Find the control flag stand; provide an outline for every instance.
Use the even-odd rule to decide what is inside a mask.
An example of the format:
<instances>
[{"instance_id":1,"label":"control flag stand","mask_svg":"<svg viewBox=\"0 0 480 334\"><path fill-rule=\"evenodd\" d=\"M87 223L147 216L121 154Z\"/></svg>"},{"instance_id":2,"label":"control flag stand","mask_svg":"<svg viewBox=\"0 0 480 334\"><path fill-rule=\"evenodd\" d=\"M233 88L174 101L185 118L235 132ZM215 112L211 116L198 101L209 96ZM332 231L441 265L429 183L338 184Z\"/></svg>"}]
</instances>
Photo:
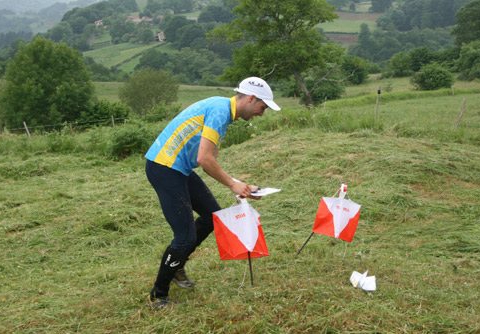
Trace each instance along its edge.
<instances>
[{"instance_id":1,"label":"control flag stand","mask_svg":"<svg viewBox=\"0 0 480 334\"><path fill-rule=\"evenodd\" d=\"M321 234L351 242L356 231L360 215L360 205L348 199L347 192L347 184L342 184L334 196L339 196L337 197L323 197L320 201L311 234L310 235L296 254L298 256L310 240L314 233Z\"/></svg>"},{"instance_id":2,"label":"control flag stand","mask_svg":"<svg viewBox=\"0 0 480 334\"><path fill-rule=\"evenodd\" d=\"M214 231L221 260L229 260L248 259L250 274L250 280L253 287L253 279L252 258L257 258L269 255L262 227L260 223L260 214L244 199L239 199L239 204L230 207L213 213Z\"/></svg>"}]
</instances>

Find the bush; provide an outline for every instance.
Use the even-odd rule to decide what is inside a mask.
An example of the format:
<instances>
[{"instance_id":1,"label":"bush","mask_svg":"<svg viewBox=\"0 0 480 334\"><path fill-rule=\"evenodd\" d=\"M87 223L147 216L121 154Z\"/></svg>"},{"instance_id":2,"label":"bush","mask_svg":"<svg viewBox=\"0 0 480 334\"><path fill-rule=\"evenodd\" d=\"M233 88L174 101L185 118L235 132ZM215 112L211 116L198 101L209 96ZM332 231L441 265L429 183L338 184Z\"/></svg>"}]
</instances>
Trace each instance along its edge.
<instances>
[{"instance_id":1,"label":"bush","mask_svg":"<svg viewBox=\"0 0 480 334\"><path fill-rule=\"evenodd\" d=\"M228 130L224 139L222 142L222 147L227 147L235 144L239 144L250 139L254 135L255 131L255 127L249 122L239 119L241 120L236 121L229 125Z\"/></svg>"},{"instance_id":2,"label":"bush","mask_svg":"<svg viewBox=\"0 0 480 334\"><path fill-rule=\"evenodd\" d=\"M343 85L340 81L333 78L328 80L323 80L315 84L311 83L313 87L310 91L313 100L315 105L321 104L326 100L331 100L340 98L344 91L345 91L345 87ZM305 104L305 97L303 94L301 97L301 101Z\"/></svg>"},{"instance_id":3,"label":"bush","mask_svg":"<svg viewBox=\"0 0 480 334\"><path fill-rule=\"evenodd\" d=\"M388 68L386 73L384 73L384 76L389 77L391 76L396 77L403 77L410 76L413 72L411 68L411 60L410 55L406 52L399 52L390 59L388 63Z\"/></svg>"},{"instance_id":4,"label":"bush","mask_svg":"<svg viewBox=\"0 0 480 334\"><path fill-rule=\"evenodd\" d=\"M47 144L49 152L60 153L70 153L74 152L77 148L77 146L74 138L66 127L63 131L59 131L53 132L46 134Z\"/></svg>"},{"instance_id":5,"label":"bush","mask_svg":"<svg viewBox=\"0 0 480 334\"><path fill-rule=\"evenodd\" d=\"M345 56L343 62L341 66L343 71L346 78L350 83L358 85L364 82L368 76L369 66L367 62L361 58L354 56Z\"/></svg>"},{"instance_id":6,"label":"bush","mask_svg":"<svg viewBox=\"0 0 480 334\"><path fill-rule=\"evenodd\" d=\"M452 73L448 70L444 68L440 65L436 63L434 63L423 66L420 71L414 74L411 79L412 84L419 90L435 90L441 88L450 88L454 82L454 78Z\"/></svg>"},{"instance_id":7,"label":"bush","mask_svg":"<svg viewBox=\"0 0 480 334\"><path fill-rule=\"evenodd\" d=\"M159 103L150 109L147 113L144 119L148 122L155 122L172 119L175 116L181 111L181 105L177 104L168 105L164 103Z\"/></svg>"},{"instance_id":8,"label":"bush","mask_svg":"<svg viewBox=\"0 0 480 334\"><path fill-rule=\"evenodd\" d=\"M434 52L434 51L431 50L425 47L419 47L421 48L417 48L410 50L408 54L409 54L411 70L415 72L419 71L422 67L435 61L436 56Z\"/></svg>"},{"instance_id":9,"label":"bush","mask_svg":"<svg viewBox=\"0 0 480 334\"><path fill-rule=\"evenodd\" d=\"M119 159L123 159L134 154L142 154L146 152L151 143L153 136L143 125L134 124L118 127L114 132L108 149L108 153L112 158Z\"/></svg>"},{"instance_id":10,"label":"bush","mask_svg":"<svg viewBox=\"0 0 480 334\"><path fill-rule=\"evenodd\" d=\"M85 125L85 127L88 127L96 125L110 125L112 121L112 116L115 120L122 121L127 118L130 112L130 108L126 105L120 102L111 102L104 100L100 100L93 105L88 111L82 112L79 123Z\"/></svg>"},{"instance_id":11,"label":"bush","mask_svg":"<svg viewBox=\"0 0 480 334\"><path fill-rule=\"evenodd\" d=\"M130 106L134 112L145 117L147 112L158 103L162 103L169 104L177 100L177 95L179 86L175 78L169 72L145 69L134 73L131 77L120 90L119 94L121 101Z\"/></svg>"}]
</instances>

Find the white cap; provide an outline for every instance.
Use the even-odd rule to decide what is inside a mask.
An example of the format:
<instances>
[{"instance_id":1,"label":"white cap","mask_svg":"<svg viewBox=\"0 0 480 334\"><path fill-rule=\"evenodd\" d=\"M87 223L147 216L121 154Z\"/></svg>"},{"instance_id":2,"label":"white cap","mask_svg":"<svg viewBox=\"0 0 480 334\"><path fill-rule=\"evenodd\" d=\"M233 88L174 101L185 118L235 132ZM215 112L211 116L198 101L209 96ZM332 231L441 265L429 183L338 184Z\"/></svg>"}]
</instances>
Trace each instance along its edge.
<instances>
[{"instance_id":1,"label":"white cap","mask_svg":"<svg viewBox=\"0 0 480 334\"><path fill-rule=\"evenodd\" d=\"M252 95L260 99L270 108L276 111L281 109L273 100L273 94L271 89L267 82L260 78L256 77L250 77L245 79L239 84L238 88L235 88L234 91L247 95Z\"/></svg>"}]
</instances>

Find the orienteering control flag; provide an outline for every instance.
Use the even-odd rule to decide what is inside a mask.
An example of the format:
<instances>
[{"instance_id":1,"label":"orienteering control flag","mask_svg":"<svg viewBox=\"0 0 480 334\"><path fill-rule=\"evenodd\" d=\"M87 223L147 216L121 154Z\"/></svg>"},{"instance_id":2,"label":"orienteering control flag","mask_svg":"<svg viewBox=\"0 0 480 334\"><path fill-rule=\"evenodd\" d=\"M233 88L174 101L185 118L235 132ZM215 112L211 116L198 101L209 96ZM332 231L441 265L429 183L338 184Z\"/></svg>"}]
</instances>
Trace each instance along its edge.
<instances>
[{"instance_id":1,"label":"orienteering control flag","mask_svg":"<svg viewBox=\"0 0 480 334\"><path fill-rule=\"evenodd\" d=\"M249 251L251 259L269 255L262 227L260 223L260 214L252 207L248 203L245 199L241 199L239 204L213 213L214 231L221 260L247 259Z\"/></svg>"},{"instance_id":2,"label":"orienteering control flag","mask_svg":"<svg viewBox=\"0 0 480 334\"><path fill-rule=\"evenodd\" d=\"M360 205L350 200L344 198L346 194L346 185L342 184L338 198L328 197L322 197L321 201L320 201L313 228L313 233L321 234L341 239L348 242L351 242L356 231L360 215Z\"/></svg>"}]
</instances>

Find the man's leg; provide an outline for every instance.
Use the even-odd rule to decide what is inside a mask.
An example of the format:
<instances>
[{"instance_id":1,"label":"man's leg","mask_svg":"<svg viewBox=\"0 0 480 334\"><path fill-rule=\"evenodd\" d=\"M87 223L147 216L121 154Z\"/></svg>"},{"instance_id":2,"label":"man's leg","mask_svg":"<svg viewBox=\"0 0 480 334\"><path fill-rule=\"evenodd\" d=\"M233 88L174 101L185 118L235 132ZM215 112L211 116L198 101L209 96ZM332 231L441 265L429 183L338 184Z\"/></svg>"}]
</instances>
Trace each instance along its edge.
<instances>
[{"instance_id":1,"label":"man's leg","mask_svg":"<svg viewBox=\"0 0 480 334\"><path fill-rule=\"evenodd\" d=\"M188 179L188 187L191 200L192 208L199 216L195 221L196 231L196 242L193 248L189 252L190 255L208 236L213 230L213 220L212 213L221 209L218 203L208 187L196 173L192 172Z\"/></svg>"},{"instance_id":2,"label":"man's leg","mask_svg":"<svg viewBox=\"0 0 480 334\"><path fill-rule=\"evenodd\" d=\"M175 237L169 247L165 251L162 257L154 287L151 293L151 298L159 298L168 296L170 283L178 269L183 267L190 250L196 243L196 231L187 181L187 177L180 173L167 167L156 164L151 162L147 162L147 177L157 193L165 217L172 229Z\"/></svg>"},{"instance_id":3,"label":"man's leg","mask_svg":"<svg viewBox=\"0 0 480 334\"><path fill-rule=\"evenodd\" d=\"M216 200L207 186L196 173L192 172L188 179L188 187L191 200L192 208L200 216L195 220L196 234L196 242L189 248L185 262L188 260L188 256L204 241L213 230L213 222L212 213L221 209ZM176 271L173 281L180 287L185 288L194 288L195 283L189 279L183 266Z\"/></svg>"}]
</instances>

